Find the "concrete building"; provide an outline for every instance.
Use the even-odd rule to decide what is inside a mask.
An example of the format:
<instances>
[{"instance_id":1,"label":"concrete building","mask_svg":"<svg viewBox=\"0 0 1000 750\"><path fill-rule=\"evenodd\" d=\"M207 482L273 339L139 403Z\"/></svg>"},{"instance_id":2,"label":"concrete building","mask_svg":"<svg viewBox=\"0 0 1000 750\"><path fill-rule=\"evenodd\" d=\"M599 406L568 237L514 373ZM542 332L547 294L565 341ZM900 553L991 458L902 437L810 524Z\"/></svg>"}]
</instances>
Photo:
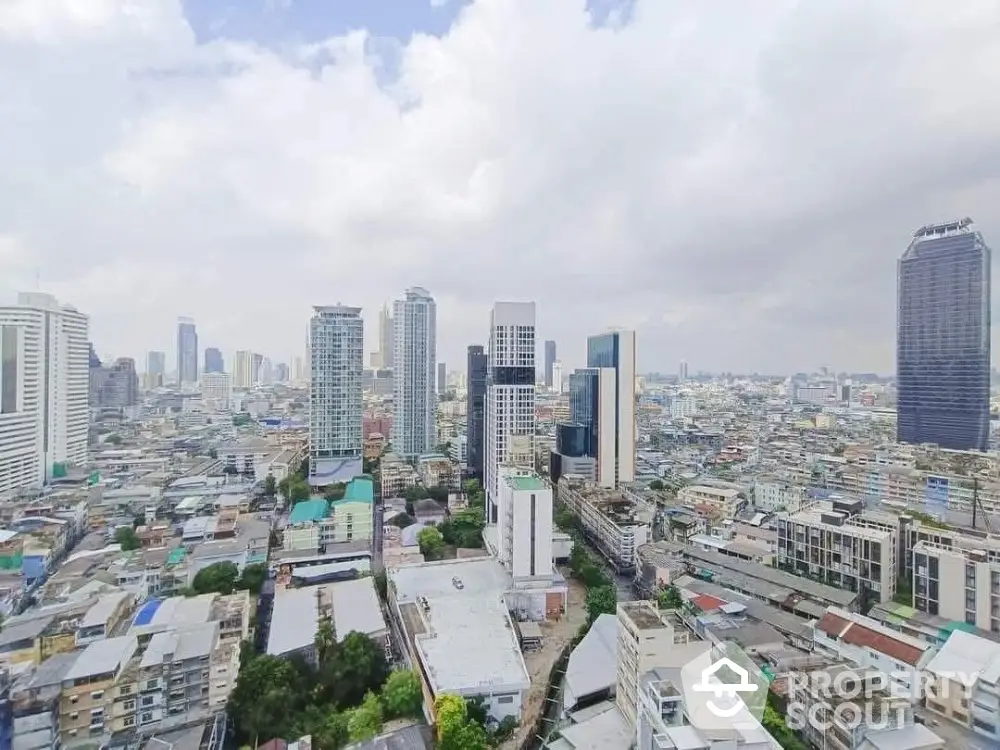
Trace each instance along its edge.
<instances>
[{"instance_id":1,"label":"concrete building","mask_svg":"<svg viewBox=\"0 0 1000 750\"><path fill-rule=\"evenodd\" d=\"M179 384L197 384L199 375L198 338L194 321L189 318L179 318L177 329L177 379Z\"/></svg>"},{"instance_id":2,"label":"concrete building","mask_svg":"<svg viewBox=\"0 0 1000 750\"><path fill-rule=\"evenodd\" d=\"M407 458L430 452L436 446L436 305L432 296L424 288L414 287L406 291L404 298L393 302L394 347L394 414L391 439L394 452Z\"/></svg>"},{"instance_id":3,"label":"concrete building","mask_svg":"<svg viewBox=\"0 0 1000 750\"><path fill-rule=\"evenodd\" d=\"M468 698L482 697L488 714L497 721L509 716L520 719L524 700L530 685L530 678L522 656L516 628L504 598L511 582L503 567L490 557L470 560L449 560L388 569L389 608L403 639L407 660L419 673L424 686L427 705L432 707L434 699L444 692Z\"/></svg>"},{"instance_id":4,"label":"concrete building","mask_svg":"<svg viewBox=\"0 0 1000 750\"><path fill-rule=\"evenodd\" d=\"M498 558L511 573L515 581L552 576L553 570L552 532L553 500L551 487L534 475L518 473L509 469L501 470L500 487L498 502Z\"/></svg>"},{"instance_id":5,"label":"concrete building","mask_svg":"<svg viewBox=\"0 0 1000 750\"><path fill-rule=\"evenodd\" d=\"M253 352L246 350L237 350L234 355L231 370L232 379L231 384L234 389L241 390L249 390L254 385L254 357Z\"/></svg>"},{"instance_id":6,"label":"concrete building","mask_svg":"<svg viewBox=\"0 0 1000 750\"><path fill-rule=\"evenodd\" d=\"M602 384L599 397L613 399L613 437L610 429L600 429L598 441L598 481L605 486L617 486L621 483L634 481L636 460L636 341L635 332L621 330L589 337L587 344L587 368L612 369L614 382L613 393ZM614 464L613 482L601 468L601 453L611 452ZM604 442L610 442L609 446L604 448ZM606 410L600 406L602 414Z\"/></svg>"},{"instance_id":7,"label":"concrete building","mask_svg":"<svg viewBox=\"0 0 1000 750\"><path fill-rule=\"evenodd\" d=\"M897 561L898 530L890 525L870 520L859 514L853 514L838 504L820 501L807 506L795 513L778 515L775 521L778 533L777 567L854 592L869 592L876 602L889 602L895 594L898 568Z\"/></svg>"},{"instance_id":8,"label":"concrete building","mask_svg":"<svg viewBox=\"0 0 1000 750\"><path fill-rule=\"evenodd\" d=\"M334 306L315 306L310 331L311 370L310 385L310 442L309 480L313 487L348 481L362 473L363 441L363 324L360 307Z\"/></svg>"},{"instance_id":9,"label":"concrete building","mask_svg":"<svg viewBox=\"0 0 1000 750\"><path fill-rule=\"evenodd\" d=\"M993 741L990 748L1000 742L1000 652L1000 644L960 630L955 630L926 668L926 708L937 715L969 729Z\"/></svg>"},{"instance_id":10,"label":"concrete building","mask_svg":"<svg viewBox=\"0 0 1000 750\"><path fill-rule=\"evenodd\" d=\"M21 293L15 305L0 307L0 495L24 487L40 486L49 479L65 473L65 465L83 466L86 462L89 421L89 378L88 317L70 306L60 306L54 297L45 294Z\"/></svg>"},{"instance_id":11,"label":"concrete building","mask_svg":"<svg viewBox=\"0 0 1000 750\"><path fill-rule=\"evenodd\" d=\"M161 387L165 384L166 372L166 353L161 351L149 351L147 354L145 378L143 384L146 389L152 389Z\"/></svg>"},{"instance_id":12,"label":"concrete building","mask_svg":"<svg viewBox=\"0 0 1000 750\"><path fill-rule=\"evenodd\" d=\"M370 367L374 370L393 369L395 360L394 355L394 326L392 314L387 304L380 310L378 322L378 350L370 355Z\"/></svg>"},{"instance_id":13,"label":"concrete building","mask_svg":"<svg viewBox=\"0 0 1000 750\"><path fill-rule=\"evenodd\" d=\"M212 347L207 347L204 352L204 373L223 373L225 370L223 357L221 352L218 348Z\"/></svg>"},{"instance_id":14,"label":"concrete building","mask_svg":"<svg viewBox=\"0 0 1000 750\"><path fill-rule=\"evenodd\" d=\"M544 346L544 383L547 389L552 390L554 385L553 369L557 358L557 346L555 340L546 340Z\"/></svg>"},{"instance_id":15,"label":"concrete building","mask_svg":"<svg viewBox=\"0 0 1000 750\"><path fill-rule=\"evenodd\" d=\"M557 486L558 499L577 515L586 534L610 564L620 571L628 571L634 569L637 560L636 553L639 547L651 541L651 526L655 513L652 509L640 506L617 490L600 487L575 476L565 475L560 480Z\"/></svg>"},{"instance_id":16,"label":"concrete building","mask_svg":"<svg viewBox=\"0 0 1000 750\"><path fill-rule=\"evenodd\" d=\"M447 390L447 367L445 362L437 362L437 391L439 395L445 393Z\"/></svg>"},{"instance_id":17,"label":"concrete building","mask_svg":"<svg viewBox=\"0 0 1000 750\"><path fill-rule=\"evenodd\" d=\"M98 641L87 646L64 675L58 722L61 744L66 747L88 740L98 742L109 731L112 718L110 699L117 682L138 650L138 642L134 636L127 635ZM126 683L131 685L133 681L126 679Z\"/></svg>"},{"instance_id":18,"label":"concrete building","mask_svg":"<svg viewBox=\"0 0 1000 750\"><path fill-rule=\"evenodd\" d=\"M733 519L746 502L739 495L738 490L731 488L696 485L682 487L677 494L677 500L679 504L691 506L695 508L707 508L723 518Z\"/></svg>"},{"instance_id":19,"label":"concrete building","mask_svg":"<svg viewBox=\"0 0 1000 750\"><path fill-rule=\"evenodd\" d=\"M201 380L201 390L202 400L215 411L226 411L230 409L232 393L231 382L231 375L220 371L212 371L203 374Z\"/></svg>"},{"instance_id":20,"label":"concrete building","mask_svg":"<svg viewBox=\"0 0 1000 750\"><path fill-rule=\"evenodd\" d=\"M913 605L917 610L959 622L964 622L994 633L1000 633L1000 544L994 539L977 540L976 548L971 548L973 539L966 540L970 548L960 547L960 540L954 539L949 543L938 543L920 540L913 548Z\"/></svg>"},{"instance_id":21,"label":"concrete building","mask_svg":"<svg viewBox=\"0 0 1000 750\"><path fill-rule=\"evenodd\" d=\"M486 513L488 523L497 523L500 469L505 466L529 470L534 468L536 346L535 337L535 303L496 302L491 312L489 347L489 379L486 404L485 467Z\"/></svg>"}]
</instances>

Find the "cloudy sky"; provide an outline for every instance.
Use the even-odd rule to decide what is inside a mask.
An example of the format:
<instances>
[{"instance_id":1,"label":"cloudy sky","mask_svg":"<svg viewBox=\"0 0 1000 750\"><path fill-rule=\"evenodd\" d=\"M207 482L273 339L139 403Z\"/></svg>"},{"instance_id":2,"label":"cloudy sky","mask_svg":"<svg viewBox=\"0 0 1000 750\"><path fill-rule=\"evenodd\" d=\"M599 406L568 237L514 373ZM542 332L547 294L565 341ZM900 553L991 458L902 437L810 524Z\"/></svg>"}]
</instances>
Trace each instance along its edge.
<instances>
[{"instance_id":1,"label":"cloudy sky","mask_svg":"<svg viewBox=\"0 0 1000 750\"><path fill-rule=\"evenodd\" d=\"M426 286L439 301L439 359L458 367L467 344L484 342L493 299L537 300L539 339L554 338L568 367L582 364L585 335L618 325L638 328L640 368L674 371L682 358L698 369L789 371L820 366L888 372L894 368L895 260L919 225L968 215L1000 248L1000 8L995 0L881 0L735 2L726 0L365 0L2 0L0 15L0 296L39 287L90 313L98 352L142 358L147 349L165 349L172 362L177 316L195 317L203 346L255 349L282 361L300 353L311 305L343 302L365 307L373 336L376 309L410 285Z\"/></svg>"}]
</instances>

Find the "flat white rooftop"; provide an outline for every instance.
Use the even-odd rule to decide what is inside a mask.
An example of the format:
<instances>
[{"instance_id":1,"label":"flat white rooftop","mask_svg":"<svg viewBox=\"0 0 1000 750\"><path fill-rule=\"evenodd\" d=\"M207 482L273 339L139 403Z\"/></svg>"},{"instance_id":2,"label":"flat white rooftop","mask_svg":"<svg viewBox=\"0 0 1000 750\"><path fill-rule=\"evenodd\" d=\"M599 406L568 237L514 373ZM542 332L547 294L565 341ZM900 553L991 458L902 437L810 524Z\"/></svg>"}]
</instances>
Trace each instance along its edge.
<instances>
[{"instance_id":1,"label":"flat white rooftop","mask_svg":"<svg viewBox=\"0 0 1000 750\"><path fill-rule=\"evenodd\" d=\"M408 612L400 614L408 628L416 630L415 643L435 693L452 692L469 695L527 690L530 681L503 597L509 586L509 577L503 566L490 557L420 564L390 569L389 576L395 586L397 605ZM420 597L427 599L428 611L421 606Z\"/></svg>"}]
</instances>

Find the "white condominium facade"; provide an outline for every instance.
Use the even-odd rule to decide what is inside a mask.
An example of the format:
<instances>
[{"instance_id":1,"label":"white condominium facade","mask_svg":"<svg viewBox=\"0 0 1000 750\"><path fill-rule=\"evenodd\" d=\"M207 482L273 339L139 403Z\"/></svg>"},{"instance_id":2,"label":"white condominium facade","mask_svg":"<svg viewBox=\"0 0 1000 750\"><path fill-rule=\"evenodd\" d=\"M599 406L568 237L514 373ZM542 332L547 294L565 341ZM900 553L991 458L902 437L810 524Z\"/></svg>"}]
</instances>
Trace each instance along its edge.
<instances>
[{"instance_id":1,"label":"white condominium facade","mask_svg":"<svg viewBox=\"0 0 1000 750\"><path fill-rule=\"evenodd\" d=\"M394 414L391 439L393 453L407 457L417 456L434 450L436 434L436 303L426 289L415 287L407 290L403 298L393 303L392 323L394 328L393 341L394 351L393 358Z\"/></svg>"},{"instance_id":2,"label":"white condominium facade","mask_svg":"<svg viewBox=\"0 0 1000 750\"><path fill-rule=\"evenodd\" d=\"M534 463L536 347L535 302L495 302L491 314L488 354L488 378L486 402L486 425L484 467L487 500L486 511L488 523L496 523L499 494L500 468L505 466L531 470Z\"/></svg>"},{"instance_id":3,"label":"white condominium facade","mask_svg":"<svg viewBox=\"0 0 1000 750\"><path fill-rule=\"evenodd\" d=\"M15 305L0 307L0 494L25 487L40 486L57 472L60 465L82 466L86 463L89 420L89 317L69 306L61 306L51 294L21 293Z\"/></svg>"}]
</instances>

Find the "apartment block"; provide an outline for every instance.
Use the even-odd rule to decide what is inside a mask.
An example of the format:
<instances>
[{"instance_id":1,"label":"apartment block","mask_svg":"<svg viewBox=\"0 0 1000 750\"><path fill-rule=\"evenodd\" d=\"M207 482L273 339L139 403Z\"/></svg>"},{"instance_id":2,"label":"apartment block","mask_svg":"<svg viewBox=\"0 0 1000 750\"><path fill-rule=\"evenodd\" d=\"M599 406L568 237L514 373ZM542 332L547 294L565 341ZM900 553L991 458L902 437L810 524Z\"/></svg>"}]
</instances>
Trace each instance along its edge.
<instances>
[{"instance_id":1,"label":"apartment block","mask_svg":"<svg viewBox=\"0 0 1000 750\"><path fill-rule=\"evenodd\" d=\"M832 586L855 592L869 591L876 602L883 603L891 600L895 593L897 573L897 553L898 531L893 527L840 508L837 503L817 502L793 514L780 514L776 520L778 535L777 561L778 567Z\"/></svg>"},{"instance_id":2,"label":"apartment block","mask_svg":"<svg viewBox=\"0 0 1000 750\"><path fill-rule=\"evenodd\" d=\"M1000 644L960 630L955 630L927 668L926 697L925 705L928 710L939 716L962 726L992 741L986 747L1000 746ZM969 743L969 747L976 747L977 743Z\"/></svg>"},{"instance_id":3,"label":"apartment block","mask_svg":"<svg viewBox=\"0 0 1000 750\"><path fill-rule=\"evenodd\" d=\"M59 732L62 745L67 746L100 743L100 739L110 727L108 720L112 703L112 694L121 691L116 685L140 647L135 636L128 635L103 640L90 644L80 655L64 676L59 713ZM130 684L126 676L124 684Z\"/></svg>"},{"instance_id":4,"label":"apartment block","mask_svg":"<svg viewBox=\"0 0 1000 750\"><path fill-rule=\"evenodd\" d=\"M983 540L980 549L965 549L956 545L921 541L913 547L913 606L920 611L976 626L984 630L1000 634L1000 545L994 540Z\"/></svg>"},{"instance_id":5,"label":"apartment block","mask_svg":"<svg viewBox=\"0 0 1000 750\"><path fill-rule=\"evenodd\" d=\"M695 485L681 488L677 494L677 502L682 505L689 505L695 508L706 507L725 518L734 518L746 501L739 496L738 489Z\"/></svg>"},{"instance_id":6,"label":"apartment block","mask_svg":"<svg viewBox=\"0 0 1000 750\"><path fill-rule=\"evenodd\" d=\"M558 500L579 517L585 532L606 559L619 571L632 570L636 563L636 549L651 540L651 526L655 514L653 510L645 507L628 498L619 490L601 487L576 477L562 476L557 486Z\"/></svg>"}]
</instances>

